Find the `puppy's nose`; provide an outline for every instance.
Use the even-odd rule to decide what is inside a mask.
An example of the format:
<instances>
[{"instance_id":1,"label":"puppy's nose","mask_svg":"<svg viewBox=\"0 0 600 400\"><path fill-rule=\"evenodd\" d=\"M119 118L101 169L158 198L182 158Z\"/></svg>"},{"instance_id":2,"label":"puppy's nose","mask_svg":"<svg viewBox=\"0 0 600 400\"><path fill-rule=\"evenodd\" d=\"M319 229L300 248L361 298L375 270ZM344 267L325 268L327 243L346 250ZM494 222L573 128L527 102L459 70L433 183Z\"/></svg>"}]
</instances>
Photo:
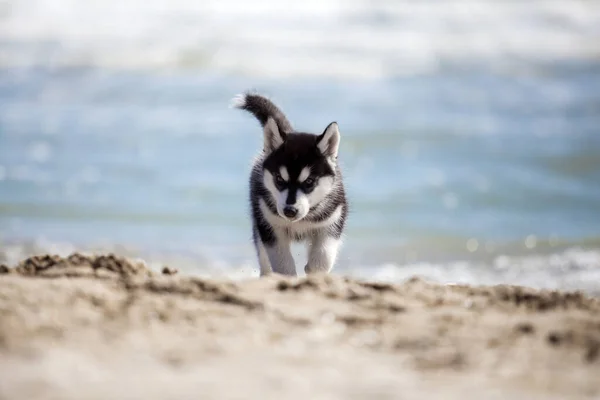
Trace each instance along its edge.
<instances>
[{"instance_id":1,"label":"puppy's nose","mask_svg":"<svg viewBox=\"0 0 600 400\"><path fill-rule=\"evenodd\" d=\"M283 212L286 217L291 218L295 217L298 213L298 209L292 206L288 205L284 207Z\"/></svg>"}]
</instances>

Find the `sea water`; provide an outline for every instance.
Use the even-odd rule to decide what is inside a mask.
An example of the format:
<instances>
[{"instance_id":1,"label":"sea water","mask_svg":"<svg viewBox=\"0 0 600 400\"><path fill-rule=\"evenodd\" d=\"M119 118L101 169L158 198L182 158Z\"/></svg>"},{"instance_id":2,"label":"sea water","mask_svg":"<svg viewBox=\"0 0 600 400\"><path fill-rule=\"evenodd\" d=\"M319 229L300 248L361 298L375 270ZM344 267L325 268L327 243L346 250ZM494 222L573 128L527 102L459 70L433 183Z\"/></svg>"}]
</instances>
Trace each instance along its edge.
<instances>
[{"instance_id":1,"label":"sea water","mask_svg":"<svg viewBox=\"0 0 600 400\"><path fill-rule=\"evenodd\" d=\"M163 1L115 0L89 1L9 0L0 5L0 262L12 264L28 254L46 252L65 254L75 250L113 251L143 258L158 265L165 262L197 274L242 277L258 275L248 216L247 181L251 160L261 148L261 128L249 114L228 107L232 96L251 88L269 95L288 115L296 129L320 133L330 121L338 121L342 136L340 156L351 208L344 243L334 272L394 282L416 274L443 282L518 283L541 287L581 289L600 294L600 3L580 1L376 1ZM306 257L301 246L293 247L301 273Z\"/></svg>"}]
</instances>

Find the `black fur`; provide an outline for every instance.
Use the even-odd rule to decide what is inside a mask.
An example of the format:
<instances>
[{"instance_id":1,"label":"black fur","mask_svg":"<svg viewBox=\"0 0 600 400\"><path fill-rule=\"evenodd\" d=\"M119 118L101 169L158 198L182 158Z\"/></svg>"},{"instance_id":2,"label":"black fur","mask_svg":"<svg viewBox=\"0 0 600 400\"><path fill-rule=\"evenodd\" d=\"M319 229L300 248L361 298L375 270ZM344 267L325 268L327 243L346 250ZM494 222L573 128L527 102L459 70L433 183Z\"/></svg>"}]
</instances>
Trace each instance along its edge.
<instances>
[{"instance_id":1,"label":"black fur","mask_svg":"<svg viewBox=\"0 0 600 400\"><path fill-rule=\"evenodd\" d=\"M292 132L293 128L283 112L274 104L269 100L261 95L250 93L246 93L244 96L244 104L238 107L239 108L245 110L253 114L260 123L262 127L264 127L269 117L272 117L275 121L281 133L284 134Z\"/></svg>"},{"instance_id":2,"label":"black fur","mask_svg":"<svg viewBox=\"0 0 600 400\"><path fill-rule=\"evenodd\" d=\"M259 200L263 199L269 208L273 213L277 213L276 206L267 189L264 187L262 175L261 166L257 164L253 169L250 177L249 194L251 209L252 225L254 233L253 234L254 242L256 246L256 231L264 244L271 245L275 243L276 239L271 226L264 218L260 209Z\"/></svg>"}]
</instances>

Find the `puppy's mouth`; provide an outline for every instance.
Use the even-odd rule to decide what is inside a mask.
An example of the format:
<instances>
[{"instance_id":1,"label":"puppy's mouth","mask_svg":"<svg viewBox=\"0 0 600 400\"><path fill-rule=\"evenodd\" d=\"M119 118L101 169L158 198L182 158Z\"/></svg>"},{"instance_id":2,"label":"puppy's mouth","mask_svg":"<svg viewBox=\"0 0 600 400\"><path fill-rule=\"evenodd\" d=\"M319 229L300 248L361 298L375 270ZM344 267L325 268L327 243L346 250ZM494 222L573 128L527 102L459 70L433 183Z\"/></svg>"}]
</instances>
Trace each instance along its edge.
<instances>
[{"instance_id":1,"label":"puppy's mouth","mask_svg":"<svg viewBox=\"0 0 600 400\"><path fill-rule=\"evenodd\" d=\"M300 216L290 217L286 216L282 213L280 213L279 216L287 221L292 223L297 222L303 219L306 216Z\"/></svg>"}]
</instances>

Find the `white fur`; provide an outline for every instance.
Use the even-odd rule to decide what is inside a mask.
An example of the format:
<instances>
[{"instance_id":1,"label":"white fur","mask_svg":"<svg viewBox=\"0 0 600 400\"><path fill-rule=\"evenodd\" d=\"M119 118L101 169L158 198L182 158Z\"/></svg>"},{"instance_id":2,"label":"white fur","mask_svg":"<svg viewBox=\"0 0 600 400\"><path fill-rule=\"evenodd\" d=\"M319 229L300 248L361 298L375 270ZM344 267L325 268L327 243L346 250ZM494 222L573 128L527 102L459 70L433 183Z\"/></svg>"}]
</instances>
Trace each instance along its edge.
<instances>
[{"instance_id":1,"label":"white fur","mask_svg":"<svg viewBox=\"0 0 600 400\"><path fill-rule=\"evenodd\" d=\"M281 166L280 169L280 174L285 181L288 182L289 180L289 175L286 167L285 166Z\"/></svg>"},{"instance_id":2,"label":"white fur","mask_svg":"<svg viewBox=\"0 0 600 400\"><path fill-rule=\"evenodd\" d=\"M272 271L284 275L295 276L297 275L295 262L291 253L290 244L290 239L286 238L282 235L277 235L277 243L273 246L264 246L271 265Z\"/></svg>"},{"instance_id":3,"label":"white fur","mask_svg":"<svg viewBox=\"0 0 600 400\"><path fill-rule=\"evenodd\" d=\"M301 183L305 181L310 175L311 171L311 168L309 167L304 167L299 175L298 180L299 183Z\"/></svg>"},{"instance_id":4,"label":"white fur","mask_svg":"<svg viewBox=\"0 0 600 400\"><path fill-rule=\"evenodd\" d=\"M310 202L308 196L301 191L297 191L296 197L296 201L293 205L298 211L292 222L298 221L305 217L310 211Z\"/></svg>"},{"instance_id":5,"label":"white fur","mask_svg":"<svg viewBox=\"0 0 600 400\"><path fill-rule=\"evenodd\" d=\"M243 109L246 105L246 95L244 94L237 94L239 95L235 95L231 101L230 106L230 108L238 108Z\"/></svg>"},{"instance_id":6,"label":"white fur","mask_svg":"<svg viewBox=\"0 0 600 400\"><path fill-rule=\"evenodd\" d=\"M306 275L307 274L318 272L323 272L327 273L330 272L336 260L341 241L324 233L311 236L310 241L308 255L308 262L305 268Z\"/></svg>"},{"instance_id":7,"label":"white fur","mask_svg":"<svg viewBox=\"0 0 600 400\"><path fill-rule=\"evenodd\" d=\"M258 258L260 269L260 276L268 275L272 270L270 260L268 254L264 245L260 239L258 239L256 244L257 246ZM255 233L256 237L259 238L258 232Z\"/></svg>"}]
</instances>

